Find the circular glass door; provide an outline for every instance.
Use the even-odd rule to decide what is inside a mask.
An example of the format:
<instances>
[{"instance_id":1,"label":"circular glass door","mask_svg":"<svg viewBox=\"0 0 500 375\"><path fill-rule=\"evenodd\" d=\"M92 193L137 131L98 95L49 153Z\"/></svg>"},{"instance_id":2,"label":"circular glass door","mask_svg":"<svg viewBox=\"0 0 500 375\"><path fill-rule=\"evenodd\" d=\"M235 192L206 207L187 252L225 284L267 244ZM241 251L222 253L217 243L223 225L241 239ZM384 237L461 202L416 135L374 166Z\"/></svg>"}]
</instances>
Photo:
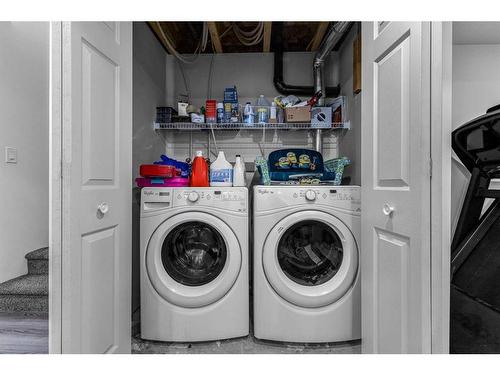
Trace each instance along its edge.
<instances>
[{"instance_id":1,"label":"circular glass door","mask_svg":"<svg viewBox=\"0 0 500 375\"><path fill-rule=\"evenodd\" d=\"M355 282L358 270L358 249L353 235L347 226L338 218L333 215L321 211L308 210L294 213L282 219L270 231L263 246L262 262L266 278L277 294L285 300L295 305L308 308L314 308L329 305L334 303L348 293Z\"/></svg>"},{"instance_id":2,"label":"circular glass door","mask_svg":"<svg viewBox=\"0 0 500 375\"><path fill-rule=\"evenodd\" d=\"M278 262L282 270L287 277L298 284L308 286L321 285L333 278L338 271L342 262L343 254L343 247L342 242L338 234L328 225L322 222L314 220L305 220L294 225L285 231L278 244L277 251Z\"/></svg>"},{"instance_id":3,"label":"circular glass door","mask_svg":"<svg viewBox=\"0 0 500 375\"><path fill-rule=\"evenodd\" d=\"M198 286L206 284L215 279L222 271L226 262L227 252L227 247L223 238L219 232L209 224L197 221L184 223L179 225L169 232L163 243L161 255L163 265L167 273L176 281L184 285L191 286Z\"/></svg>"},{"instance_id":4,"label":"circular glass door","mask_svg":"<svg viewBox=\"0 0 500 375\"><path fill-rule=\"evenodd\" d=\"M145 258L145 266L148 278L152 286L160 296L170 303L183 307L202 307L213 303L225 296L235 283L241 269L242 259L241 246L233 230L222 220L217 217L205 212L183 212L168 218L155 229L147 243Z\"/></svg>"}]
</instances>

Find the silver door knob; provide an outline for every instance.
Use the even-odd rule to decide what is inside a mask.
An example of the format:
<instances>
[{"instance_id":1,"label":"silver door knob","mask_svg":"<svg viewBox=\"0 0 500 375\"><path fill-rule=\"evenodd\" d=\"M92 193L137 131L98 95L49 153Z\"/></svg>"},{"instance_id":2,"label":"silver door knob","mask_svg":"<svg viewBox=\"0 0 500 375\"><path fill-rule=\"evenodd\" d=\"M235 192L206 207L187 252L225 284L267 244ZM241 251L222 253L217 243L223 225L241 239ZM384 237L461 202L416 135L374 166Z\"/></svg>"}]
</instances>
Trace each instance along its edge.
<instances>
[{"instance_id":1,"label":"silver door knob","mask_svg":"<svg viewBox=\"0 0 500 375\"><path fill-rule=\"evenodd\" d=\"M385 203L382 210L385 216L391 216L395 210L394 206L390 205L389 203Z\"/></svg>"},{"instance_id":2,"label":"silver door knob","mask_svg":"<svg viewBox=\"0 0 500 375\"><path fill-rule=\"evenodd\" d=\"M107 203L103 202L104 203L99 204L97 208L99 213L100 212L103 216L104 215L109 211L109 205Z\"/></svg>"}]
</instances>

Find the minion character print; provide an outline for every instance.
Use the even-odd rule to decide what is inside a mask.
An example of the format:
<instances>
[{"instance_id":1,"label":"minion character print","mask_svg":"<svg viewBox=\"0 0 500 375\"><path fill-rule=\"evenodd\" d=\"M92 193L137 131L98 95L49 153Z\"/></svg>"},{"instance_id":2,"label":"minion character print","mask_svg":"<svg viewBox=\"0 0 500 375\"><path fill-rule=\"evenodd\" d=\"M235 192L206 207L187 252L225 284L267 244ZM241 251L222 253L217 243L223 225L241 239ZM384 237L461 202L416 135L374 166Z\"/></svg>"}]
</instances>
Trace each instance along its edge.
<instances>
[{"instance_id":1,"label":"minion character print","mask_svg":"<svg viewBox=\"0 0 500 375\"><path fill-rule=\"evenodd\" d=\"M305 154L303 154L299 156L299 168L307 169L310 168L311 163L309 155Z\"/></svg>"},{"instance_id":2,"label":"minion character print","mask_svg":"<svg viewBox=\"0 0 500 375\"><path fill-rule=\"evenodd\" d=\"M281 157L276 164L279 168L284 169L289 169L290 167L290 165L287 157Z\"/></svg>"},{"instance_id":3,"label":"minion character print","mask_svg":"<svg viewBox=\"0 0 500 375\"><path fill-rule=\"evenodd\" d=\"M288 152L287 155L288 162L291 168L296 168L298 167L298 163L296 155L292 152Z\"/></svg>"}]
</instances>

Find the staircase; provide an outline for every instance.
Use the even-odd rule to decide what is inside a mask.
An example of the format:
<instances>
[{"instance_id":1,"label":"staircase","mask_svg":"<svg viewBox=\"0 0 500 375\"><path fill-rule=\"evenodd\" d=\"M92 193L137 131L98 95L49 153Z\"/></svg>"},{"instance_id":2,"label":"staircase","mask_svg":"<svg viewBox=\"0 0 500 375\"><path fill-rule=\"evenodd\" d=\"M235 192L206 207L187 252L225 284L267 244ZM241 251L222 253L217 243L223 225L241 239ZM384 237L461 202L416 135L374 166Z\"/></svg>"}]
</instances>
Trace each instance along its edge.
<instances>
[{"instance_id":1,"label":"staircase","mask_svg":"<svg viewBox=\"0 0 500 375\"><path fill-rule=\"evenodd\" d=\"M19 312L42 313L48 313L48 248L42 248L28 253L25 257L28 263L28 274L9 280L0 284L0 312Z\"/></svg>"}]
</instances>

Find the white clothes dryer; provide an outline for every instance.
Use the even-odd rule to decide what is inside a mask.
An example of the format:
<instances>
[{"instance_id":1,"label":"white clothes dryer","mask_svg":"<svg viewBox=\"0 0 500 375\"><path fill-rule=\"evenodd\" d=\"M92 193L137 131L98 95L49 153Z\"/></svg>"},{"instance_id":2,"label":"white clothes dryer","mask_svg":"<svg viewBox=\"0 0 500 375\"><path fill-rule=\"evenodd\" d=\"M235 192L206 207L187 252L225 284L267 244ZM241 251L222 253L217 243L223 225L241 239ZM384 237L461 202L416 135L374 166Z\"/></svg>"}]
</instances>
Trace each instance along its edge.
<instances>
[{"instance_id":1,"label":"white clothes dryer","mask_svg":"<svg viewBox=\"0 0 500 375\"><path fill-rule=\"evenodd\" d=\"M360 212L360 186L255 186L253 194L254 252L254 333L257 338L276 341L313 343L346 341L360 339L361 331L360 281L359 268Z\"/></svg>"}]
</instances>

